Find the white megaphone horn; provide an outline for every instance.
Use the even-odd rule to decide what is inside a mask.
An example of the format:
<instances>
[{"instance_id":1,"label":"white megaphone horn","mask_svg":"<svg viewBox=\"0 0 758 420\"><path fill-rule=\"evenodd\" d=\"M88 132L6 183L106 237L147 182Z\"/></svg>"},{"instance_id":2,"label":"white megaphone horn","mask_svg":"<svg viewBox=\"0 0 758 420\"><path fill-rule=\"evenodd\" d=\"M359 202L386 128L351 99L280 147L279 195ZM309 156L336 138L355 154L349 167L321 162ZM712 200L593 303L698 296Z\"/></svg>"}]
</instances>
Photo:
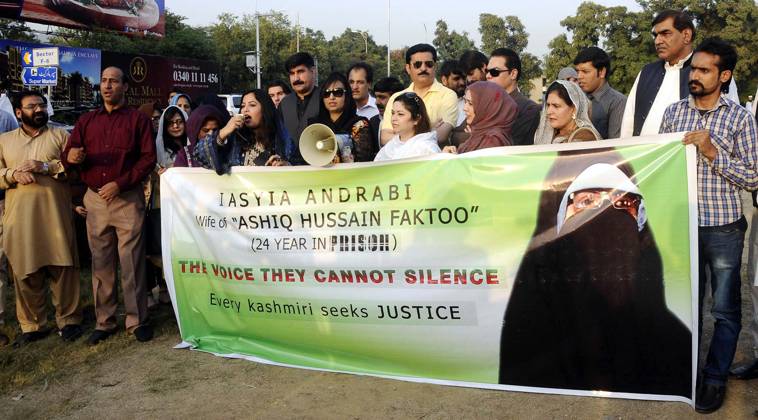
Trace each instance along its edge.
<instances>
[{"instance_id":1,"label":"white megaphone horn","mask_svg":"<svg viewBox=\"0 0 758 420\"><path fill-rule=\"evenodd\" d=\"M330 165L334 160L335 156L341 151L351 154L350 148L351 148L349 136L337 135L326 125L317 123L310 125L303 131L299 140L299 146L301 154L304 159L309 165L322 167Z\"/></svg>"}]
</instances>

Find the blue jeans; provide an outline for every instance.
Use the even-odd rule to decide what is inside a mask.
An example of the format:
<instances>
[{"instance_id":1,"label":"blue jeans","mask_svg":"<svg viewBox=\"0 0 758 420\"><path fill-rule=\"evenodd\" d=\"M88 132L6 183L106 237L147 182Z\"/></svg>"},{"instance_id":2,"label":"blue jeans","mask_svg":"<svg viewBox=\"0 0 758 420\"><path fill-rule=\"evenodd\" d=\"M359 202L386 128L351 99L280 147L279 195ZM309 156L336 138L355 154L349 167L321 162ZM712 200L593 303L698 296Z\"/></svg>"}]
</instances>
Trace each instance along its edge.
<instances>
[{"instance_id":1,"label":"blue jeans","mask_svg":"<svg viewBox=\"0 0 758 420\"><path fill-rule=\"evenodd\" d=\"M724 226L699 228L699 330L702 330L702 308L706 282L706 268L710 274L711 290L713 301L711 313L715 320L713 335L703 371L703 379L705 383L721 385L725 384L735 352L741 327L741 317L740 272L745 233L747 226L744 217L736 222Z\"/></svg>"}]
</instances>

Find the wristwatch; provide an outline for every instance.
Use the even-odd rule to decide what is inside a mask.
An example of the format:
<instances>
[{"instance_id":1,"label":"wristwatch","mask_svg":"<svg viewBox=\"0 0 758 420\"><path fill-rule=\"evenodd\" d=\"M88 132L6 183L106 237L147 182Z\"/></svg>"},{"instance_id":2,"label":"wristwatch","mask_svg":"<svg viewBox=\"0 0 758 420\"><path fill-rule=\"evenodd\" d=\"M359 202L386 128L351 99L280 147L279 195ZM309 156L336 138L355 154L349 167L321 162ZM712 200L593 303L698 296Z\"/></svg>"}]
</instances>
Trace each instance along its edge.
<instances>
[{"instance_id":1,"label":"wristwatch","mask_svg":"<svg viewBox=\"0 0 758 420\"><path fill-rule=\"evenodd\" d=\"M47 174L49 174L50 170L49 164L48 162L44 162L42 165L42 173Z\"/></svg>"}]
</instances>

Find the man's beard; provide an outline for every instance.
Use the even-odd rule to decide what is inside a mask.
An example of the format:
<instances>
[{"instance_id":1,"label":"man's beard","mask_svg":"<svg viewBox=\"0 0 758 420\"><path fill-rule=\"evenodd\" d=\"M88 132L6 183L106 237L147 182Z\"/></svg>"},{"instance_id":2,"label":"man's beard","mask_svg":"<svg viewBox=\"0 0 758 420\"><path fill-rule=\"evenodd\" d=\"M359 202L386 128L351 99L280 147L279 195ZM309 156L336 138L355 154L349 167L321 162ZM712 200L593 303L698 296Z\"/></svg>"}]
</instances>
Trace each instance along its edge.
<instances>
[{"instance_id":1,"label":"man's beard","mask_svg":"<svg viewBox=\"0 0 758 420\"><path fill-rule=\"evenodd\" d=\"M711 94L715 90L707 91L706 91L705 87L700 82L694 81L690 81L688 84L689 89L690 93L693 97L702 97ZM695 87L699 89L697 91L692 88Z\"/></svg>"},{"instance_id":2,"label":"man's beard","mask_svg":"<svg viewBox=\"0 0 758 420\"><path fill-rule=\"evenodd\" d=\"M21 119L23 124L33 128L37 129L41 128L47 124L49 118L47 113L43 111L39 111L30 116L22 112Z\"/></svg>"}]
</instances>

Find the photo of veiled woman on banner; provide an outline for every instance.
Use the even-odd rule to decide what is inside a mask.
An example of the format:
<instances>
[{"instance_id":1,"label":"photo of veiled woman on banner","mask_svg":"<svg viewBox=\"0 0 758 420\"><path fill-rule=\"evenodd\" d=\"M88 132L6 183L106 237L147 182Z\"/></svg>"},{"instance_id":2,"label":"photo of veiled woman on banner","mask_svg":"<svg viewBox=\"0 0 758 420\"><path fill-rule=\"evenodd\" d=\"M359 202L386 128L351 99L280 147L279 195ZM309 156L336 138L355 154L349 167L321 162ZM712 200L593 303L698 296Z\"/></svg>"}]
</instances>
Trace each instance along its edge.
<instances>
[{"instance_id":1,"label":"photo of veiled woman on banner","mask_svg":"<svg viewBox=\"0 0 758 420\"><path fill-rule=\"evenodd\" d=\"M691 333L688 327L668 309L665 298L662 259L648 223L644 196L636 184L633 169L612 149L561 152L546 178L540 200L537 224L528 248L519 268L505 314L501 340L499 380L500 384L567 389L691 396Z\"/></svg>"}]
</instances>

